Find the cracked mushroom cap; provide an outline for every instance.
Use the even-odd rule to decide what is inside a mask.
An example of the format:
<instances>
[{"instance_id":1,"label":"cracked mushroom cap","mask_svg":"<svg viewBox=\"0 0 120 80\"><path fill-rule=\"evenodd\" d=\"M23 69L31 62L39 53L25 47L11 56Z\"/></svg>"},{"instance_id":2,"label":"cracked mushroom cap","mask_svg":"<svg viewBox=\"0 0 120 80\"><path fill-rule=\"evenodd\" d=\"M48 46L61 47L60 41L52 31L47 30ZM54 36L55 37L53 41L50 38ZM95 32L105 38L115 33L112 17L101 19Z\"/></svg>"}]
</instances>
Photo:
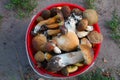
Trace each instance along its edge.
<instances>
[{"instance_id":1,"label":"cracked mushroom cap","mask_svg":"<svg viewBox=\"0 0 120 80\"><path fill-rule=\"evenodd\" d=\"M68 33L66 33L66 34L59 37L55 37L54 39L57 43L57 45L61 50L66 51L71 51L75 49L76 49L79 44L79 40L76 34L74 33L76 32L68 31Z\"/></svg>"},{"instance_id":2,"label":"cracked mushroom cap","mask_svg":"<svg viewBox=\"0 0 120 80\"><path fill-rule=\"evenodd\" d=\"M98 31L93 31L89 33L87 37L88 37L89 41L94 44L99 43L101 43L103 40L103 35L102 34L97 32Z\"/></svg>"},{"instance_id":3,"label":"cracked mushroom cap","mask_svg":"<svg viewBox=\"0 0 120 80\"><path fill-rule=\"evenodd\" d=\"M90 65L93 59L93 57L94 57L92 48L88 47L90 46L84 45L80 45L80 48L83 53L83 55L85 62L84 60L85 64Z\"/></svg>"}]
</instances>

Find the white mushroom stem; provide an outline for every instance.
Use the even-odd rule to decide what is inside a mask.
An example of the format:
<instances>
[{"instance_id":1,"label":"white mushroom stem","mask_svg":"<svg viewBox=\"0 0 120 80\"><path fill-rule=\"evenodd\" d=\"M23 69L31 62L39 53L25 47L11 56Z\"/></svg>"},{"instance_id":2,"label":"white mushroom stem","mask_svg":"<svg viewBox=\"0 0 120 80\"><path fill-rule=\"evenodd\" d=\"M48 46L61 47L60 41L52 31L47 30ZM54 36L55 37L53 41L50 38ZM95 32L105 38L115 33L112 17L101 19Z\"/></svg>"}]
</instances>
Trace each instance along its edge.
<instances>
[{"instance_id":1,"label":"white mushroom stem","mask_svg":"<svg viewBox=\"0 0 120 80\"><path fill-rule=\"evenodd\" d=\"M53 51L58 54L62 53L61 52L61 51L56 45L52 43L52 44L54 47Z\"/></svg>"}]
</instances>

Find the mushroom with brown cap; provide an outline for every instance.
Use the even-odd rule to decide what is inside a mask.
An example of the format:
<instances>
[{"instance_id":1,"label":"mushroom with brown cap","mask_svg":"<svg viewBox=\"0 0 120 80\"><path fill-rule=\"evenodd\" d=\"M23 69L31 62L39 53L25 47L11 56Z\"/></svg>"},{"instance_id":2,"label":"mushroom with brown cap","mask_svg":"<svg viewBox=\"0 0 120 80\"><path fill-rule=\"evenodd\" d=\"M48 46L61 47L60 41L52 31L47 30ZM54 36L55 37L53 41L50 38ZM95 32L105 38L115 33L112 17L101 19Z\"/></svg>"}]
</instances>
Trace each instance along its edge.
<instances>
[{"instance_id":1,"label":"mushroom with brown cap","mask_svg":"<svg viewBox=\"0 0 120 80\"><path fill-rule=\"evenodd\" d=\"M84 61L86 63L84 64L90 65L93 59L93 55L94 56L92 52L93 52L91 48L89 46L85 45L80 45L81 51L71 52L63 54L57 55L51 58L52 59L48 62L46 70L47 69L49 71L55 72L60 71L60 70L68 65L74 64L78 62Z\"/></svg>"},{"instance_id":2,"label":"mushroom with brown cap","mask_svg":"<svg viewBox=\"0 0 120 80\"><path fill-rule=\"evenodd\" d=\"M78 31L83 31L87 29L88 24L88 20L86 19L82 19L77 25L76 27Z\"/></svg>"},{"instance_id":3,"label":"mushroom with brown cap","mask_svg":"<svg viewBox=\"0 0 120 80\"><path fill-rule=\"evenodd\" d=\"M63 15L66 20L70 15L71 13L71 10L69 6L63 6L61 9Z\"/></svg>"},{"instance_id":4,"label":"mushroom with brown cap","mask_svg":"<svg viewBox=\"0 0 120 80\"><path fill-rule=\"evenodd\" d=\"M75 49L76 49L76 48L79 44L79 40L76 34L74 34L76 33L72 31L68 31L65 35L61 35L60 37L55 37L54 39L57 43L57 45L61 50L66 51L71 51Z\"/></svg>"},{"instance_id":5,"label":"mushroom with brown cap","mask_svg":"<svg viewBox=\"0 0 120 80\"><path fill-rule=\"evenodd\" d=\"M95 44L99 43L103 41L103 35L102 34L97 32L98 31L92 31L87 35L89 36L87 36L90 42L94 44Z\"/></svg>"},{"instance_id":6,"label":"mushroom with brown cap","mask_svg":"<svg viewBox=\"0 0 120 80\"><path fill-rule=\"evenodd\" d=\"M38 51L34 56L35 60L39 62L43 62L45 60L44 53L42 51Z\"/></svg>"},{"instance_id":7,"label":"mushroom with brown cap","mask_svg":"<svg viewBox=\"0 0 120 80\"><path fill-rule=\"evenodd\" d=\"M58 14L56 13L61 13L61 10L59 8L55 7L54 7L50 9L51 13L51 17L55 16L56 15Z\"/></svg>"},{"instance_id":8,"label":"mushroom with brown cap","mask_svg":"<svg viewBox=\"0 0 120 80\"><path fill-rule=\"evenodd\" d=\"M47 42L47 39L45 35L43 34L38 34L37 36L33 37L32 41L32 45L35 50L37 51L42 50L40 51L45 51L45 48L44 47Z\"/></svg>"},{"instance_id":9,"label":"mushroom with brown cap","mask_svg":"<svg viewBox=\"0 0 120 80\"><path fill-rule=\"evenodd\" d=\"M92 25L98 22L98 15L96 11L92 9L86 9L83 13L83 18L87 19L88 21L88 25Z\"/></svg>"},{"instance_id":10,"label":"mushroom with brown cap","mask_svg":"<svg viewBox=\"0 0 120 80\"><path fill-rule=\"evenodd\" d=\"M51 18L50 17L51 13L50 10L43 10L41 14L41 16L45 19Z\"/></svg>"},{"instance_id":11,"label":"mushroom with brown cap","mask_svg":"<svg viewBox=\"0 0 120 80\"><path fill-rule=\"evenodd\" d=\"M82 13L82 11L81 10L77 8L73 8L71 12L74 13L76 14L74 15L81 15Z\"/></svg>"}]
</instances>

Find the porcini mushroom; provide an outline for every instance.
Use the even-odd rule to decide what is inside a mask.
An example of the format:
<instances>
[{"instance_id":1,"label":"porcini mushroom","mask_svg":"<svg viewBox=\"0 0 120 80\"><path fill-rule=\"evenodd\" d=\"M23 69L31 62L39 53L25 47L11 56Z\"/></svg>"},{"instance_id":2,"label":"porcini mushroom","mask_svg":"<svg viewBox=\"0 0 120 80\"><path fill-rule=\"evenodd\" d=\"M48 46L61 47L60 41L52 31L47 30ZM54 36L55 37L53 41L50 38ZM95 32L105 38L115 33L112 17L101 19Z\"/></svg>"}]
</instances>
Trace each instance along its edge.
<instances>
[{"instance_id":1,"label":"porcini mushroom","mask_svg":"<svg viewBox=\"0 0 120 80\"><path fill-rule=\"evenodd\" d=\"M63 54L57 55L51 58L52 59L48 62L46 70L47 69L49 71L56 72L61 70L62 68L68 66L66 65L74 64L78 62L84 61L84 63L88 65L91 64L91 63L93 59L93 54L90 47L86 45L80 45L81 51L71 52Z\"/></svg>"},{"instance_id":2,"label":"porcini mushroom","mask_svg":"<svg viewBox=\"0 0 120 80\"><path fill-rule=\"evenodd\" d=\"M43 10L41 14L41 16L45 19L51 18L50 17L51 13L50 10Z\"/></svg>"},{"instance_id":3,"label":"porcini mushroom","mask_svg":"<svg viewBox=\"0 0 120 80\"><path fill-rule=\"evenodd\" d=\"M47 42L47 39L45 35L43 34L38 34L37 36L33 37L32 41L32 45L35 50L37 51L42 50L40 51L45 51L45 48L44 47Z\"/></svg>"},{"instance_id":4,"label":"porcini mushroom","mask_svg":"<svg viewBox=\"0 0 120 80\"><path fill-rule=\"evenodd\" d=\"M58 15L56 14L61 12L62 11L58 8L56 7L52 7L54 8L50 9L51 13L51 17L56 16L54 15Z\"/></svg>"},{"instance_id":5,"label":"porcini mushroom","mask_svg":"<svg viewBox=\"0 0 120 80\"><path fill-rule=\"evenodd\" d=\"M71 11L72 10L68 7L70 6L63 6L61 9L63 15L66 20L70 15Z\"/></svg>"},{"instance_id":6,"label":"porcini mushroom","mask_svg":"<svg viewBox=\"0 0 120 80\"><path fill-rule=\"evenodd\" d=\"M76 33L72 31L68 31L65 35L61 35L60 37L55 37L54 39L57 43L57 45L61 50L66 51L71 51L75 49L76 49L76 48L79 44L79 40L76 34L74 34Z\"/></svg>"},{"instance_id":7,"label":"porcini mushroom","mask_svg":"<svg viewBox=\"0 0 120 80\"><path fill-rule=\"evenodd\" d=\"M41 62L43 62L45 60L45 56L43 52L42 51L38 51L35 55L34 57L36 61Z\"/></svg>"},{"instance_id":8,"label":"porcini mushroom","mask_svg":"<svg viewBox=\"0 0 120 80\"><path fill-rule=\"evenodd\" d=\"M90 42L87 38L82 38L80 42L81 42L81 44L87 45L92 48L92 44Z\"/></svg>"},{"instance_id":9,"label":"porcini mushroom","mask_svg":"<svg viewBox=\"0 0 120 80\"><path fill-rule=\"evenodd\" d=\"M94 44L99 43L103 41L103 35L102 34L97 32L98 31L92 31L87 35L89 36L87 36L90 42Z\"/></svg>"},{"instance_id":10,"label":"porcini mushroom","mask_svg":"<svg viewBox=\"0 0 120 80\"><path fill-rule=\"evenodd\" d=\"M90 25L90 26L98 22L98 15L96 11L92 9L86 9L83 13L83 18L84 18L88 20L88 25Z\"/></svg>"}]
</instances>

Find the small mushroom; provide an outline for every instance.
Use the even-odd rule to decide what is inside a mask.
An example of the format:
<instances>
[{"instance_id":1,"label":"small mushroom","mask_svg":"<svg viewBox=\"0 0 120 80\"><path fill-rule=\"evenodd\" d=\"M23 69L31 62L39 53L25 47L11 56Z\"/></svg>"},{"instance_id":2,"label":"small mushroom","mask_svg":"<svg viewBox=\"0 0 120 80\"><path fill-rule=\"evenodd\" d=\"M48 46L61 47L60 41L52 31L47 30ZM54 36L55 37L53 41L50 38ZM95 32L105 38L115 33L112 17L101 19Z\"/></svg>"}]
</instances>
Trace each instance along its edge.
<instances>
[{"instance_id":1,"label":"small mushroom","mask_svg":"<svg viewBox=\"0 0 120 80\"><path fill-rule=\"evenodd\" d=\"M44 10L43 12L42 10L41 16L45 19L51 18L50 17L51 13L50 10Z\"/></svg>"},{"instance_id":2,"label":"small mushroom","mask_svg":"<svg viewBox=\"0 0 120 80\"><path fill-rule=\"evenodd\" d=\"M61 10L57 7L52 7L54 8L50 9L51 13L51 17L56 16L54 15L58 15L56 14L61 12Z\"/></svg>"},{"instance_id":3,"label":"small mushroom","mask_svg":"<svg viewBox=\"0 0 120 80\"><path fill-rule=\"evenodd\" d=\"M74 72L78 70L78 67L74 65L70 65L72 66L68 66L62 69L61 72L64 76L69 76L69 74Z\"/></svg>"},{"instance_id":4,"label":"small mushroom","mask_svg":"<svg viewBox=\"0 0 120 80\"><path fill-rule=\"evenodd\" d=\"M87 45L92 48L92 44L90 42L87 38L82 38L81 40L81 44Z\"/></svg>"},{"instance_id":5,"label":"small mushroom","mask_svg":"<svg viewBox=\"0 0 120 80\"><path fill-rule=\"evenodd\" d=\"M53 56L51 54L46 52L45 54L45 58L48 62Z\"/></svg>"},{"instance_id":6,"label":"small mushroom","mask_svg":"<svg viewBox=\"0 0 120 80\"><path fill-rule=\"evenodd\" d=\"M34 57L36 61L41 62L43 62L45 60L45 56L43 52L42 51L38 51L35 55Z\"/></svg>"},{"instance_id":7,"label":"small mushroom","mask_svg":"<svg viewBox=\"0 0 120 80\"><path fill-rule=\"evenodd\" d=\"M40 21L35 27L33 32L35 33L33 34L37 34L41 28L42 25L48 25L54 23L55 23L58 18L62 18L64 17L60 14L57 14L57 15L53 17L46 20Z\"/></svg>"},{"instance_id":8,"label":"small mushroom","mask_svg":"<svg viewBox=\"0 0 120 80\"><path fill-rule=\"evenodd\" d=\"M57 45L61 50L66 51L71 51L75 49L76 49L76 48L79 44L79 40L76 34L74 34L76 33L72 31L68 31L65 35L61 35L59 38L58 36L53 39L57 42Z\"/></svg>"},{"instance_id":9,"label":"small mushroom","mask_svg":"<svg viewBox=\"0 0 120 80\"><path fill-rule=\"evenodd\" d=\"M103 35L102 34L97 32L98 31L94 31L90 32L88 36L87 36L90 42L94 44L101 43L103 40Z\"/></svg>"},{"instance_id":10,"label":"small mushroom","mask_svg":"<svg viewBox=\"0 0 120 80\"><path fill-rule=\"evenodd\" d=\"M77 8L73 8L71 12L74 13L76 14L74 15L81 15L82 13L82 11L81 10Z\"/></svg>"},{"instance_id":11,"label":"small mushroom","mask_svg":"<svg viewBox=\"0 0 120 80\"><path fill-rule=\"evenodd\" d=\"M33 37L32 41L32 45L35 50L37 51L41 50L39 51L45 51L44 47L47 42L47 39L45 35L43 34L38 34L37 36Z\"/></svg>"},{"instance_id":12,"label":"small mushroom","mask_svg":"<svg viewBox=\"0 0 120 80\"><path fill-rule=\"evenodd\" d=\"M88 31L79 31L78 33L77 31L77 36L80 38L86 37L89 33Z\"/></svg>"},{"instance_id":13,"label":"small mushroom","mask_svg":"<svg viewBox=\"0 0 120 80\"><path fill-rule=\"evenodd\" d=\"M71 13L71 8L70 10L69 6L63 6L61 9L63 15L66 20L70 15Z\"/></svg>"},{"instance_id":14,"label":"small mushroom","mask_svg":"<svg viewBox=\"0 0 120 80\"><path fill-rule=\"evenodd\" d=\"M86 30L86 29L88 25L88 20L86 19L82 19L77 25L77 27L76 27L78 31L82 31Z\"/></svg>"},{"instance_id":15,"label":"small mushroom","mask_svg":"<svg viewBox=\"0 0 120 80\"><path fill-rule=\"evenodd\" d=\"M46 70L47 69L49 71L55 72L60 71L60 70L68 65L74 64L78 62L84 61L85 64L90 65L93 59L93 55L94 56L92 52L93 52L89 46L85 45L80 45L81 51L71 52L58 55L55 56L51 58L52 59L48 62Z\"/></svg>"},{"instance_id":16,"label":"small mushroom","mask_svg":"<svg viewBox=\"0 0 120 80\"><path fill-rule=\"evenodd\" d=\"M83 13L83 18L84 18L88 20L88 25L90 25L90 26L98 22L98 15L96 11L92 9L86 9Z\"/></svg>"}]
</instances>

